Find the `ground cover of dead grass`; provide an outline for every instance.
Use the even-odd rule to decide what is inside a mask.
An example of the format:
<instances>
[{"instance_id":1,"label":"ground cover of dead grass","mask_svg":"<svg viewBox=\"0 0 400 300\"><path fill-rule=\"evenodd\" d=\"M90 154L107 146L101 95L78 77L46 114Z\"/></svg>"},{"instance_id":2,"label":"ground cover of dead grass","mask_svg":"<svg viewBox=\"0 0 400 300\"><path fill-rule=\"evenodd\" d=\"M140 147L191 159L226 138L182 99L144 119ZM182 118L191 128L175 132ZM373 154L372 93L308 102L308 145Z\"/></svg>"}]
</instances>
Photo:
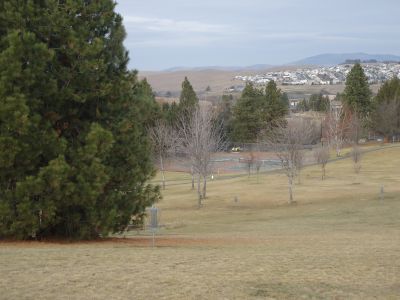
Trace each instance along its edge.
<instances>
[{"instance_id":1,"label":"ground cover of dead grass","mask_svg":"<svg viewBox=\"0 0 400 300\"><path fill-rule=\"evenodd\" d=\"M162 226L156 238L156 247L152 247L149 232L137 234L133 231L105 241L74 243L52 241L48 243L26 242L0 242L0 299L252 299L399 299L400 292L400 149L393 148L364 155L360 174L354 174L350 159L327 164L327 179L321 182L319 166L308 167L303 171L301 183L296 187L295 194L297 205L286 205L287 197L286 178L280 173L262 175L258 182L255 176L212 181L209 186L209 195L201 209L196 208L196 196L188 184L168 187L160 204ZM385 200L379 200L379 189L385 184ZM237 195L239 202L232 201Z\"/></svg>"}]
</instances>

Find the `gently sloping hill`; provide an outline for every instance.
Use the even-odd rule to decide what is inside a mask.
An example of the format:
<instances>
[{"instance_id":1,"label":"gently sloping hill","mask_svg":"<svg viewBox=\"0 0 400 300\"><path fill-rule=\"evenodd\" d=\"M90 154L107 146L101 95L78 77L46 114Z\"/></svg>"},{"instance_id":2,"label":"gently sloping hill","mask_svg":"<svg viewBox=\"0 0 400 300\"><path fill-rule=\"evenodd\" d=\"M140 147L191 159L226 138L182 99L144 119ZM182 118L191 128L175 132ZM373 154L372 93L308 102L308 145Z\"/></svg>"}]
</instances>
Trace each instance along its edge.
<instances>
[{"instance_id":1,"label":"gently sloping hill","mask_svg":"<svg viewBox=\"0 0 400 300\"><path fill-rule=\"evenodd\" d=\"M400 198L399 149L388 149L381 152L366 154L363 158L361 173L355 176L350 160L338 161L327 165L327 180L323 182L319 179L320 169L316 166L304 169L302 184L296 188L297 206L286 206L286 178L279 174L263 175L259 185L255 178L239 178L212 182L209 187L210 195L203 208L197 210L195 194L188 186L168 187L161 203L161 222L167 226L160 229L155 248L149 247L150 238L141 236L117 240L74 244L30 243L24 246L8 243L0 243L0 299L150 299L354 299L398 299L400 294ZM385 200L379 201L379 186L385 183ZM239 202L235 203L232 196L239 194Z\"/></svg>"},{"instance_id":2,"label":"gently sloping hill","mask_svg":"<svg viewBox=\"0 0 400 300\"><path fill-rule=\"evenodd\" d=\"M353 165L350 158L329 163L326 168L326 180L322 181L320 167L316 165L304 168L301 175L301 184L297 184L295 188L295 199L298 205L294 207L286 207L288 195L287 186L287 179L283 173L271 173L261 174L258 183L256 175L241 177L231 179L208 181L208 197L203 201L204 206L200 209L197 208L197 193L191 190L190 183L170 186L163 192L164 198L158 205L161 209L161 222L175 232L180 232L182 228L186 231L196 233L198 225L204 229L205 224L209 224L210 232L218 231L217 225L230 224L229 220L243 220L243 223L250 222L259 215L270 214L270 210L282 206L287 210L295 212L301 211L301 207L307 204L332 201L349 201L354 200L362 206L363 200L374 199L379 199L382 184L387 198L400 192L400 148L387 148L380 151L363 154L361 171L358 175L354 173Z\"/></svg>"}]
</instances>

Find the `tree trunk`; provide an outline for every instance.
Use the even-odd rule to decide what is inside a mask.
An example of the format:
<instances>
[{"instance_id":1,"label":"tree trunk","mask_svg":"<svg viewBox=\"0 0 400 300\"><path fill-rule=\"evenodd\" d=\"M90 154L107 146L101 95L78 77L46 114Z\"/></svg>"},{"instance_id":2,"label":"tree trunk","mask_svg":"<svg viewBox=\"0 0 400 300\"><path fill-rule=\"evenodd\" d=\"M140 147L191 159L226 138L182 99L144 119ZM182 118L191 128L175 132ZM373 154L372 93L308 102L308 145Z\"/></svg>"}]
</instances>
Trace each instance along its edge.
<instances>
[{"instance_id":1,"label":"tree trunk","mask_svg":"<svg viewBox=\"0 0 400 300\"><path fill-rule=\"evenodd\" d=\"M192 185L192 190L196 189L195 188L195 182L194 169L192 165L191 167L191 171Z\"/></svg>"},{"instance_id":2,"label":"tree trunk","mask_svg":"<svg viewBox=\"0 0 400 300\"><path fill-rule=\"evenodd\" d=\"M322 180L326 179L325 178L325 167L323 164L322 169Z\"/></svg>"},{"instance_id":3,"label":"tree trunk","mask_svg":"<svg viewBox=\"0 0 400 300\"><path fill-rule=\"evenodd\" d=\"M289 199L288 203L291 204L292 204L293 200L293 178L291 177L289 177Z\"/></svg>"},{"instance_id":4,"label":"tree trunk","mask_svg":"<svg viewBox=\"0 0 400 300\"><path fill-rule=\"evenodd\" d=\"M202 205L202 197L200 189L200 175L198 172L197 176L198 174L197 179L197 187L198 199L198 203L199 209Z\"/></svg>"},{"instance_id":5,"label":"tree trunk","mask_svg":"<svg viewBox=\"0 0 400 300\"><path fill-rule=\"evenodd\" d=\"M165 178L164 165L162 156L160 153L160 164L162 179L162 187L164 191L165 189Z\"/></svg>"},{"instance_id":6,"label":"tree trunk","mask_svg":"<svg viewBox=\"0 0 400 300\"><path fill-rule=\"evenodd\" d=\"M204 199L206 198L206 194L207 180L206 176L203 176L203 198Z\"/></svg>"},{"instance_id":7,"label":"tree trunk","mask_svg":"<svg viewBox=\"0 0 400 300\"><path fill-rule=\"evenodd\" d=\"M338 143L336 145L336 156L339 157L340 157L341 153L341 150Z\"/></svg>"}]
</instances>

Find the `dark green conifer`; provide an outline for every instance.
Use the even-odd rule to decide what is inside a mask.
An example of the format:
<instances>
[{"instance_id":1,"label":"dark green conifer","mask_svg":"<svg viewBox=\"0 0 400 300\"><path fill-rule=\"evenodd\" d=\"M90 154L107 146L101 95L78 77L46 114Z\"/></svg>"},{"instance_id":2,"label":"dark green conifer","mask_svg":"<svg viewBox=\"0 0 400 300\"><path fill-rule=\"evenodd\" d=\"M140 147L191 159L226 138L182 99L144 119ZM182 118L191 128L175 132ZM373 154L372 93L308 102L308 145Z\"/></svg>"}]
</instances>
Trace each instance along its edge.
<instances>
[{"instance_id":1,"label":"dark green conifer","mask_svg":"<svg viewBox=\"0 0 400 300\"><path fill-rule=\"evenodd\" d=\"M179 101L179 107L180 113L185 114L190 114L193 110L198 104L199 100L192 86L187 77L186 76L184 80L182 83L182 88Z\"/></svg>"},{"instance_id":2,"label":"dark green conifer","mask_svg":"<svg viewBox=\"0 0 400 300\"><path fill-rule=\"evenodd\" d=\"M357 62L353 67L350 72L347 76L346 82L346 86L344 91L343 98L344 103L355 112L356 112L359 117L362 118L366 117L371 110L372 106L371 97L372 93L369 87L367 78L363 70L362 66Z\"/></svg>"},{"instance_id":3,"label":"dark green conifer","mask_svg":"<svg viewBox=\"0 0 400 300\"><path fill-rule=\"evenodd\" d=\"M147 184L153 173L153 169L149 155L150 150L145 128L153 114L154 98L147 82L139 82L135 73L127 70L128 55L122 44L125 34L121 16L114 12L115 3L111 0L87 1L23 1L5 0L0 3L0 215L0 236L10 236L19 238L61 236L72 238L93 238L124 229L133 216L141 216L146 206L151 205L158 197L158 190Z\"/></svg>"},{"instance_id":4,"label":"dark green conifer","mask_svg":"<svg viewBox=\"0 0 400 300\"><path fill-rule=\"evenodd\" d=\"M232 139L237 142L255 142L259 138L263 131L271 129L278 121L283 119L288 112L288 108L283 97L280 88L279 90L273 80L266 85L265 92L259 88L255 87L253 83L247 83L233 110L232 129Z\"/></svg>"}]
</instances>

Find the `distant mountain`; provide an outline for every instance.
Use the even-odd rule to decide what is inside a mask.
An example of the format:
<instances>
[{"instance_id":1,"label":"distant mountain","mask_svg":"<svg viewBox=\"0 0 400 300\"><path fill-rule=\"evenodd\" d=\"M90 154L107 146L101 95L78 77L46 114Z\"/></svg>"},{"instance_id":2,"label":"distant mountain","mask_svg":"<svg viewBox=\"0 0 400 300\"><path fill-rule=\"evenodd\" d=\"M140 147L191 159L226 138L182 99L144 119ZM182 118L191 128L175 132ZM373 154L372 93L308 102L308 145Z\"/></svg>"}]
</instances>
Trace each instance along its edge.
<instances>
[{"instance_id":1,"label":"distant mountain","mask_svg":"<svg viewBox=\"0 0 400 300\"><path fill-rule=\"evenodd\" d=\"M190 72L212 71L231 72L244 72L261 71L274 68L280 69L291 66L293 67L298 66L309 66L313 65L318 66L325 66L336 65L344 63L348 60L355 60L368 61L375 60L379 62L388 61L393 61L400 62L400 56L388 54L378 54L356 53L325 53L327 54L322 54L305 58L300 60L285 64L278 65L264 64L258 64L247 66L213 66L191 67L178 66L158 71L152 71L159 73Z\"/></svg>"},{"instance_id":2,"label":"distant mountain","mask_svg":"<svg viewBox=\"0 0 400 300\"><path fill-rule=\"evenodd\" d=\"M297 61L287 64L290 65L335 65L343 63L347 60L356 60L358 59L362 61L375 60L379 62L386 61L400 61L400 56L393 55L387 54L378 54L356 53L341 53L339 54L329 53L327 54L322 54L310 57Z\"/></svg>"},{"instance_id":3,"label":"distant mountain","mask_svg":"<svg viewBox=\"0 0 400 300\"><path fill-rule=\"evenodd\" d=\"M167 72L188 71L203 71L207 70L228 71L247 71L260 70L264 70L269 68L273 66L272 65L262 64L255 64L257 65L245 66L215 66L193 67L174 67L163 70L163 72Z\"/></svg>"}]
</instances>

